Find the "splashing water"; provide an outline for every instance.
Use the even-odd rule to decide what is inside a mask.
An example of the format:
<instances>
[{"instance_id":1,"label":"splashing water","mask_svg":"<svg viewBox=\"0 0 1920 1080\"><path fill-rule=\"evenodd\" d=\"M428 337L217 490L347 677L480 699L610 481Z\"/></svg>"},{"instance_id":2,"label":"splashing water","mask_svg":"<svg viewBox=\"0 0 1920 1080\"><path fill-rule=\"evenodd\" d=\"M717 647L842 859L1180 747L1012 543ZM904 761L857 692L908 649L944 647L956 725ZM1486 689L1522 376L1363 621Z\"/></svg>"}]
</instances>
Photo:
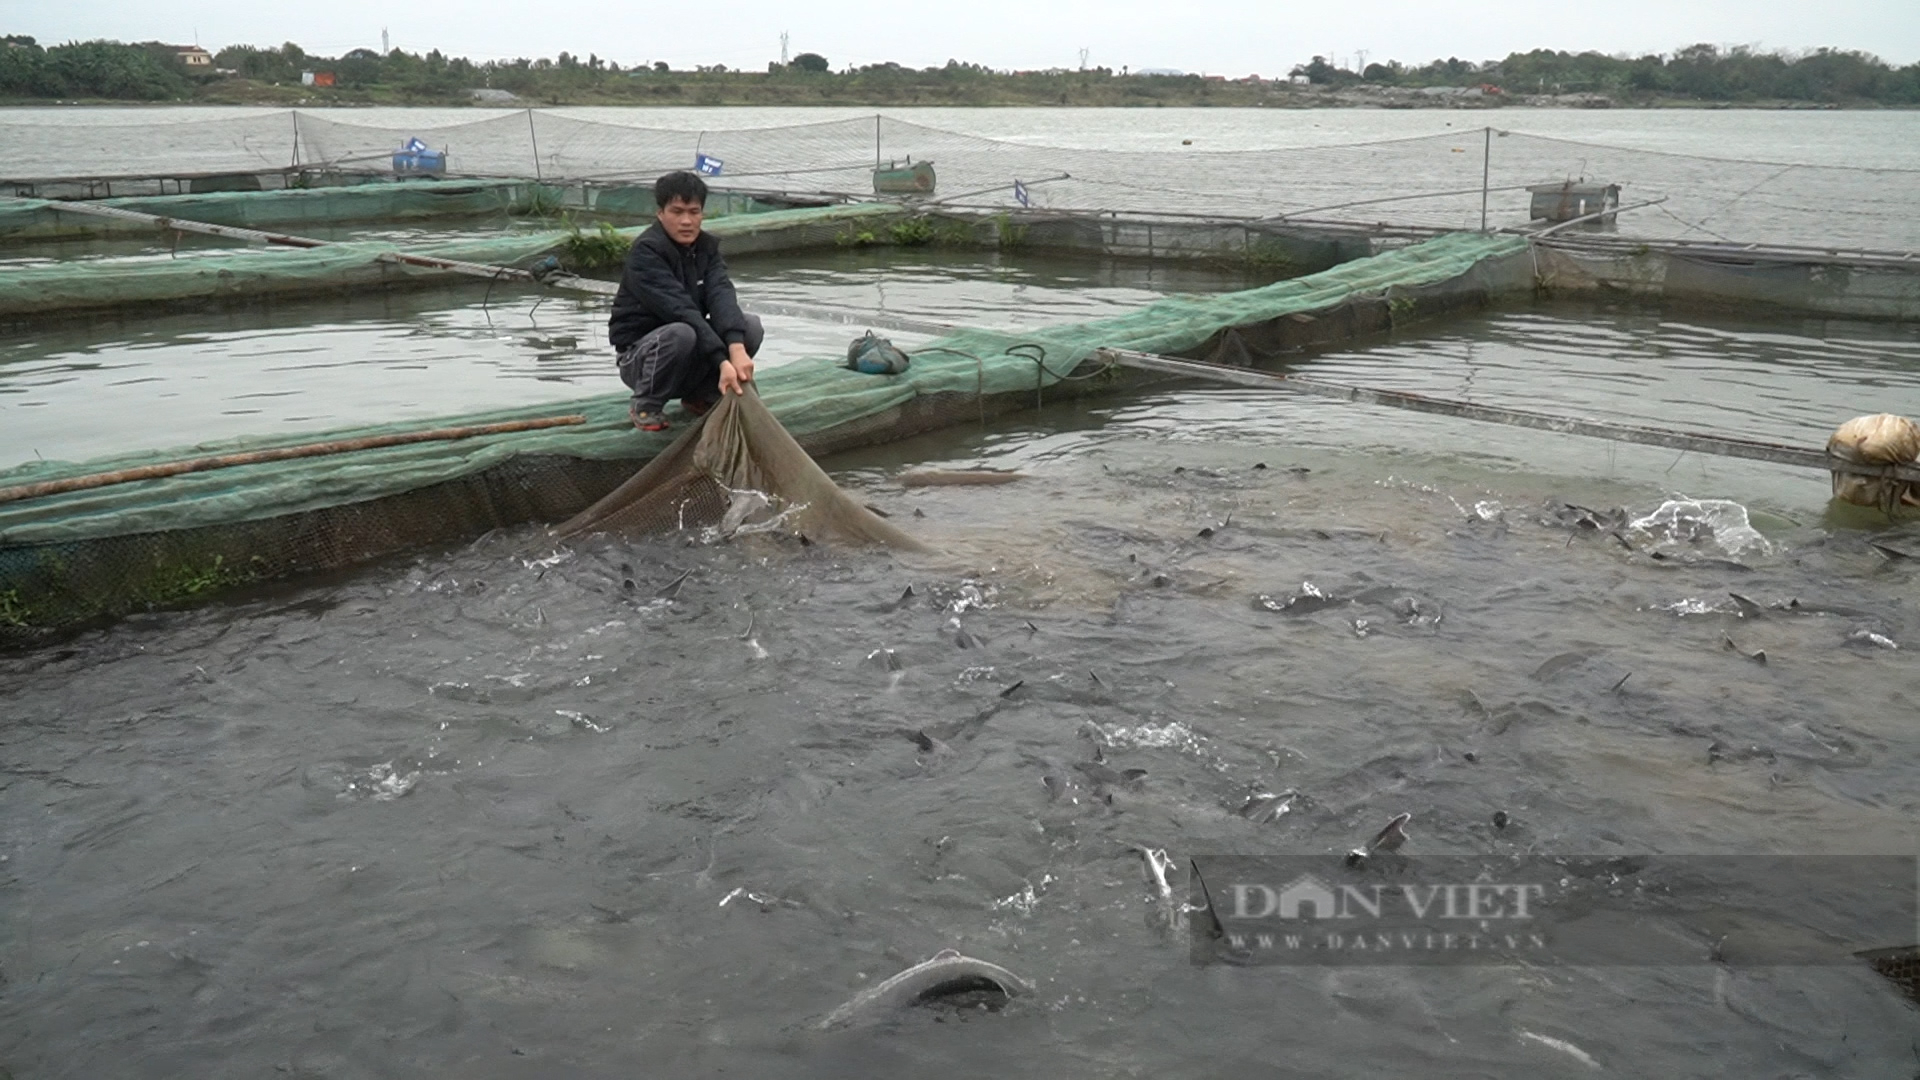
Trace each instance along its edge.
<instances>
[{"instance_id":1,"label":"splashing water","mask_svg":"<svg viewBox=\"0 0 1920 1080\"><path fill-rule=\"evenodd\" d=\"M1746 506L1730 500L1706 499L1698 500L1682 497L1668 500L1653 512L1630 523L1630 529L1654 535L1656 543L1690 547L1710 542L1728 555L1767 554L1773 550L1772 546L1751 524Z\"/></svg>"}]
</instances>

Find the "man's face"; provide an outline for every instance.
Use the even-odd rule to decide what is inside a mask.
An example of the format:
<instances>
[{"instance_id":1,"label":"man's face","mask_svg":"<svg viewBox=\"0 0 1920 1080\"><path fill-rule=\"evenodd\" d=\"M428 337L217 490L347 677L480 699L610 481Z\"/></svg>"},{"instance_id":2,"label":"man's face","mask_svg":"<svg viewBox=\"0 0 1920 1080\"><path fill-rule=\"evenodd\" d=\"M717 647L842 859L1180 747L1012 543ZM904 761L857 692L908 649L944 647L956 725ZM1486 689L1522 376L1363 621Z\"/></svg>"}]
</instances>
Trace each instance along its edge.
<instances>
[{"instance_id":1,"label":"man's face","mask_svg":"<svg viewBox=\"0 0 1920 1080\"><path fill-rule=\"evenodd\" d=\"M685 245L693 243L701 231L704 213L703 207L698 203L676 196L664 207L659 209L656 216L669 236L678 244Z\"/></svg>"}]
</instances>

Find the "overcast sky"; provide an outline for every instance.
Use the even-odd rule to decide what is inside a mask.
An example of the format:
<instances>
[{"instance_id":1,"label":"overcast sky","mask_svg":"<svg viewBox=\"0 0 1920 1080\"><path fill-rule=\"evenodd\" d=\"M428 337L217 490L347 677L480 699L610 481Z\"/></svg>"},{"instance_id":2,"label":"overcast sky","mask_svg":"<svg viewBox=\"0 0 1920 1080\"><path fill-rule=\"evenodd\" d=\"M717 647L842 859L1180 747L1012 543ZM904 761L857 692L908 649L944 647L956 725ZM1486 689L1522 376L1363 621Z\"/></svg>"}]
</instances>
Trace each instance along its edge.
<instances>
[{"instance_id":1,"label":"overcast sky","mask_svg":"<svg viewBox=\"0 0 1920 1080\"><path fill-rule=\"evenodd\" d=\"M258 0L0 0L0 32L32 34L44 44L98 38L274 46L288 39L325 56L379 44L384 26L394 47L482 59L595 54L627 65L663 59L676 68L708 63L761 70L780 54L780 33L790 32L791 52L821 52L836 68L891 60L921 68L954 58L1012 69L1077 66L1083 48L1091 66L1173 68L1216 75L1279 74L1314 55L1421 62L1437 58L1490 59L1538 47L1618 53L1666 52L1696 42L1795 50L1826 46L1869 51L1899 65L1920 61L1920 0L1629 0L1495 4L1482 0L1359 0L1298 4L1275 0L1115 0L1099 3L1022 0L838 0L536 4L520 0L331 0L300 4L263 3Z\"/></svg>"}]
</instances>

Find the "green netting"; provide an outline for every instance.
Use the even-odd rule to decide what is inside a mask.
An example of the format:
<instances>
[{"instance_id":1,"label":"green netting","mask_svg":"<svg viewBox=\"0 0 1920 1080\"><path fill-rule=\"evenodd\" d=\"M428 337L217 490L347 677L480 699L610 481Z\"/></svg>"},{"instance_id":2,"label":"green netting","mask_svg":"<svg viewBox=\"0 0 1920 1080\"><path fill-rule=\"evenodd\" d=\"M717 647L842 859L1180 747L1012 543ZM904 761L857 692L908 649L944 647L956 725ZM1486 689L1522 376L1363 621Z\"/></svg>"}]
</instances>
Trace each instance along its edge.
<instances>
[{"instance_id":1,"label":"green netting","mask_svg":"<svg viewBox=\"0 0 1920 1080\"><path fill-rule=\"evenodd\" d=\"M297 231L299 225L412 220L528 212L542 205L542 200L557 203L558 194L526 181L410 181L349 186L257 192L212 193L103 199L90 204L206 223L266 230ZM60 203L38 199L0 200L0 241L151 232L151 226L59 211Z\"/></svg>"},{"instance_id":2,"label":"green netting","mask_svg":"<svg viewBox=\"0 0 1920 1080\"><path fill-rule=\"evenodd\" d=\"M564 517L580 511L669 444L668 436L637 433L626 418L624 394L572 402L327 433L299 440L255 438L78 463L36 462L0 473L0 485L31 483L216 453L579 413L584 425L223 469L0 505L0 625L44 626L195 594L236 582L346 564L436 539L455 539L479 528ZM878 443L1032 403L1036 396L1088 392L1114 373L1091 356L1101 346L1193 356L1239 338L1281 340L1300 327L1336 326L1335 335L1361 332L1531 282L1519 237L1454 234L1301 278L1239 293L1164 299L1125 316L1021 332L962 331L917 349L911 370L899 376L857 375L826 359L766 369L756 382L766 406L811 454Z\"/></svg>"},{"instance_id":3,"label":"green netting","mask_svg":"<svg viewBox=\"0 0 1920 1080\"><path fill-rule=\"evenodd\" d=\"M382 257L402 250L389 242L342 242L311 249L199 250L173 259L105 260L22 267L0 275L0 316L27 316L122 305L239 299L393 285L421 279L444 280L444 271L406 265ZM880 203L731 215L714 220L710 231L727 240L730 254L775 247L794 249L832 242L845 223L897 214L898 209ZM522 266L555 249L568 237L565 232L544 232L407 247L404 253L489 265ZM638 234L640 226L622 230L628 239Z\"/></svg>"}]
</instances>

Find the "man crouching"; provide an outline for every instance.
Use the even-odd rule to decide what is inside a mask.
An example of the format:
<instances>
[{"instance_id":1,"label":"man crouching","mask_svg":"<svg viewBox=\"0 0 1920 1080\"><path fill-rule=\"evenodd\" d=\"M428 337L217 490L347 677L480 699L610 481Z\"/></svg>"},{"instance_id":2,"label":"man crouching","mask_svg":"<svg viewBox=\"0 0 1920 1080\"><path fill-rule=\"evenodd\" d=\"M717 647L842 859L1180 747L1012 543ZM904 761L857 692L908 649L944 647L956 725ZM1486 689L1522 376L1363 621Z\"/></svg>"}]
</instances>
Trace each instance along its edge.
<instances>
[{"instance_id":1,"label":"man crouching","mask_svg":"<svg viewBox=\"0 0 1920 1080\"><path fill-rule=\"evenodd\" d=\"M754 375L754 359L765 335L760 319L742 312L716 238L701 230L708 187L694 173L679 171L662 176L655 184L656 222L637 237L630 250L608 326L621 378L632 392L629 417L642 432L666 431L665 404L676 397L693 416L702 416L726 393L741 394Z\"/></svg>"}]
</instances>

